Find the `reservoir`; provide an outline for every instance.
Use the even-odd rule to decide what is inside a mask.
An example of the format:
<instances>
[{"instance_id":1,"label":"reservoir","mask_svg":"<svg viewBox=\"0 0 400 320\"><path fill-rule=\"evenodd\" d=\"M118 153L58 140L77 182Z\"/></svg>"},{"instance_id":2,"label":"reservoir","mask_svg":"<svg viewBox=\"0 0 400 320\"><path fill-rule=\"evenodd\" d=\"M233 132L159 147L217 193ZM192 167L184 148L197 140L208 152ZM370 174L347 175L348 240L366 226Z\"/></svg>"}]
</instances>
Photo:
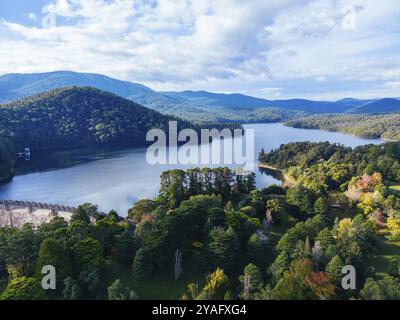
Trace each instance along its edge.
<instances>
[{"instance_id":1,"label":"reservoir","mask_svg":"<svg viewBox=\"0 0 400 320\"><path fill-rule=\"evenodd\" d=\"M22 163L18 166L18 174L8 183L0 186L0 199L9 200L22 200L74 206L88 202L98 205L100 210L107 211L114 209L122 216L126 216L128 209L138 200L144 198L151 198L157 195L159 187L159 178L163 171L175 168L183 169L193 167L193 165L149 165L146 160L146 148L118 149L86 149L55 152L38 156L30 162ZM340 143L346 146L354 147L359 145L384 143L381 139L364 139L341 133L315 130L298 129L287 127L280 123L271 124L244 124L245 129L254 129L255 137L255 162L262 147L266 152L277 148L282 144L298 141L303 141ZM281 182L256 168L257 186L262 187Z\"/></svg>"}]
</instances>

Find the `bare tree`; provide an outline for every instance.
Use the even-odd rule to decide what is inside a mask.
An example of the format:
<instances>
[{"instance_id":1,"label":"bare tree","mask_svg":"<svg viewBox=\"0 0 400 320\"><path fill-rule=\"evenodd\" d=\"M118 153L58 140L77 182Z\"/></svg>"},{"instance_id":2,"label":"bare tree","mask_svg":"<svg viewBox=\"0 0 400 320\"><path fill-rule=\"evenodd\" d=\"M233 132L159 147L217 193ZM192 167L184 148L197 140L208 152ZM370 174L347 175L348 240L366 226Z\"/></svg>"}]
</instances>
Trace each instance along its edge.
<instances>
[{"instance_id":1,"label":"bare tree","mask_svg":"<svg viewBox=\"0 0 400 320\"><path fill-rule=\"evenodd\" d=\"M183 273L182 262L182 251L178 249L176 249L175 254L175 279L178 280Z\"/></svg>"}]
</instances>

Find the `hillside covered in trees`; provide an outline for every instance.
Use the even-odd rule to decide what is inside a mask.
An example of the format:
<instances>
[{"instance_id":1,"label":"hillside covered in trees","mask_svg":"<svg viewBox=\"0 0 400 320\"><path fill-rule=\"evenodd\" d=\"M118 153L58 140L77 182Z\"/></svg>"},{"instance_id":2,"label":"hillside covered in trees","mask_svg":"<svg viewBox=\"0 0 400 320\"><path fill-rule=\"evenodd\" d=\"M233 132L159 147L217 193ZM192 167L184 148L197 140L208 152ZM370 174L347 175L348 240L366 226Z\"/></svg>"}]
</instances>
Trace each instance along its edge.
<instances>
[{"instance_id":1,"label":"hillside covered in trees","mask_svg":"<svg viewBox=\"0 0 400 320\"><path fill-rule=\"evenodd\" d=\"M274 186L256 190L254 174L240 175L227 168L195 168L188 170L172 170L162 173L159 195L153 199L141 199L129 210L127 219L121 218L113 211L106 215L99 214L95 206L88 204L80 206L69 224L59 217L35 230L29 224L20 229L0 228L0 298L5 299L202 299L208 300L221 299L267 300L284 299L400 299L400 154L400 143L362 146L352 149L337 144L304 142L287 144L268 153L261 151L259 161L282 170L295 182L290 188ZM59 273L57 291L44 291L39 288L41 267L47 264L54 265ZM356 273L356 288L347 290L342 287L342 268L346 265L354 266Z\"/></svg>"},{"instance_id":2,"label":"hillside covered in trees","mask_svg":"<svg viewBox=\"0 0 400 320\"><path fill-rule=\"evenodd\" d=\"M168 121L177 120L177 118L166 116L113 94L89 87L71 87L58 89L0 106L0 126L4 128L9 137L13 140L16 148L21 148L28 146L33 149L55 149L72 148L105 145L145 145L146 132L153 128L159 128L168 131ZM185 128L194 126L187 122L179 121L179 125Z\"/></svg>"},{"instance_id":3,"label":"hillside covered in trees","mask_svg":"<svg viewBox=\"0 0 400 320\"><path fill-rule=\"evenodd\" d=\"M313 129L317 129L333 131L339 131L367 138L381 138L389 140L400 140L400 113L392 113L394 114L380 115L334 115L312 116L306 118L296 119L287 122L286 125L296 128Z\"/></svg>"},{"instance_id":4,"label":"hillside covered in trees","mask_svg":"<svg viewBox=\"0 0 400 320\"><path fill-rule=\"evenodd\" d=\"M13 173L13 166L15 155L14 149L12 144L11 142L5 133L0 129L0 183L4 182L8 180L12 177Z\"/></svg>"}]
</instances>

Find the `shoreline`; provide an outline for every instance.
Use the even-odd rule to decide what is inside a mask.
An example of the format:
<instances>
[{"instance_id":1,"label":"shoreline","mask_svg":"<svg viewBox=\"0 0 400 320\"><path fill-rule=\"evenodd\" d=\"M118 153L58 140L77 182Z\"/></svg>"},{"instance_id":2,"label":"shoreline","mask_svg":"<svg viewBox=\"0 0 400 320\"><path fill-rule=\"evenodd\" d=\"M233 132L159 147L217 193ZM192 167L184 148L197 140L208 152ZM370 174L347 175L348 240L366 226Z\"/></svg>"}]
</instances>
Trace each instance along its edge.
<instances>
[{"instance_id":1,"label":"shoreline","mask_svg":"<svg viewBox=\"0 0 400 320\"><path fill-rule=\"evenodd\" d=\"M318 128L308 128L296 127L288 124L288 122L285 122L284 125L285 126L295 129L314 130L316 130L328 132L333 132L340 133L352 136L358 138L362 139L375 140L381 140L384 142L400 142L400 139L392 139L380 137L377 138L373 137L364 136L358 135L348 132L340 130L333 130Z\"/></svg>"},{"instance_id":2,"label":"shoreline","mask_svg":"<svg viewBox=\"0 0 400 320\"><path fill-rule=\"evenodd\" d=\"M282 170L267 164L258 162L257 165L259 168L263 168L278 172L282 175L282 179L283 185L284 186L292 187L296 185L296 181L284 172L284 170Z\"/></svg>"}]
</instances>

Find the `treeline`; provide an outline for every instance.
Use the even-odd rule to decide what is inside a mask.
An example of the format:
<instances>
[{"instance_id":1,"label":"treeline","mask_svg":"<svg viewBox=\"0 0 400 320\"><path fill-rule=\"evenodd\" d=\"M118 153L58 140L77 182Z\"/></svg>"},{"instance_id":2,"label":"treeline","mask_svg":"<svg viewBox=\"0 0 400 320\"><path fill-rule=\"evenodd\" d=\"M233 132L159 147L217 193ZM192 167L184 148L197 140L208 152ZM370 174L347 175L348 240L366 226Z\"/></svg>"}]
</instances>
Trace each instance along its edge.
<instances>
[{"instance_id":1,"label":"treeline","mask_svg":"<svg viewBox=\"0 0 400 320\"><path fill-rule=\"evenodd\" d=\"M314 190L319 194L328 192L332 190L338 190L345 191L349 185L352 178L361 176L364 174L371 175L374 173L380 173L387 184L391 182L400 180L400 143L389 143L378 145L373 145L359 146L353 149L336 144L324 143L319 143L297 142L283 145L279 149L266 153L262 150L259 155L259 161L276 167L280 169L284 169L287 174L296 180L302 185Z\"/></svg>"},{"instance_id":2,"label":"treeline","mask_svg":"<svg viewBox=\"0 0 400 320\"><path fill-rule=\"evenodd\" d=\"M174 208L180 205L183 200L199 194L211 195L215 194L221 196L222 201L226 202L230 200L234 201L238 200L237 196L241 194L248 194L255 189L255 174L251 172L247 174L238 174L234 171L226 167L213 169L207 168L197 168L186 170L178 170L178 169L162 172L161 179L160 193L158 200L169 208Z\"/></svg>"},{"instance_id":3,"label":"treeline","mask_svg":"<svg viewBox=\"0 0 400 320\"><path fill-rule=\"evenodd\" d=\"M189 121L193 123L203 125L209 123L229 124L230 123L270 123L290 121L291 120L308 116L310 114L303 111L282 109L280 108L242 108L232 109L220 107L208 107L200 106L198 112L195 106L192 108L191 113L182 108L174 111L173 114L181 118Z\"/></svg>"},{"instance_id":4,"label":"treeline","mask_svg":"<svg viewBox=\"0 0 400 320\"><path fill-rule=\"evenodd\" d=\"M312 116L306 118L296 119L287 122L286 125L296 128L313 129L317 129L333 131L339 131L367 138L380 138L390 140L400 140L400 116L399 112L394 114L382 115L334 115Z\"/></svg>"},{"instance_id":5,"label":"treeline","mask_svg":"<svg viewBox=\"0 0 400 320\"><path fill-rule=\"evenodd\" d=\"M12 142L9 139L6 135L3 130L0 129L0 183L4 182L8 180L12 177L13 173L13 166L15 159L15 153Z\"/></svg>"},{"instance_id":6,"label":"treeline","mask_svg":"<svg viewBox=\"0 0 400 320\"><path fill-rule=\"evenodd\" d=\"M259 162L272 165L277 167L277 169L284 169L294 165L298 165L306 168L322 160L324 161L330 159L335 154L336 154L335 158L339 161L342 154L345 154L351 152L351 148L347 148L342 145L336 144L332 144L328 142L317 143L303 142L294 142L282 145L277 149L267 153L262 149L258 157Z\"/></svg>"},{"instance_id":7,"label":"treeline","mask_svg":"<svg viewBox=\"0 0 400 320\"><path fill-rule=\"evenodd\" d=\"M35 230L31 224L25 224L21 229L9 228L0 228L0 300L72 299L102 299L107 298L107 288L110 292L110 297L116 299L137 299L136 293L130 289L118 286L118 281L107 283L107 273L111 271L107 263L107 259L122 263L131 263L135 252L135 245L134 228L129 223L121 220L116 213L112 211L106 216L100 215L96 207L88 204L79 207L68 224L62 217L56 217L49 223L45 223ZM43 290L40 283L43 276L42 268L47 265L55 266L56 273L56 290Z\"/></svg>"}]
</instances>

